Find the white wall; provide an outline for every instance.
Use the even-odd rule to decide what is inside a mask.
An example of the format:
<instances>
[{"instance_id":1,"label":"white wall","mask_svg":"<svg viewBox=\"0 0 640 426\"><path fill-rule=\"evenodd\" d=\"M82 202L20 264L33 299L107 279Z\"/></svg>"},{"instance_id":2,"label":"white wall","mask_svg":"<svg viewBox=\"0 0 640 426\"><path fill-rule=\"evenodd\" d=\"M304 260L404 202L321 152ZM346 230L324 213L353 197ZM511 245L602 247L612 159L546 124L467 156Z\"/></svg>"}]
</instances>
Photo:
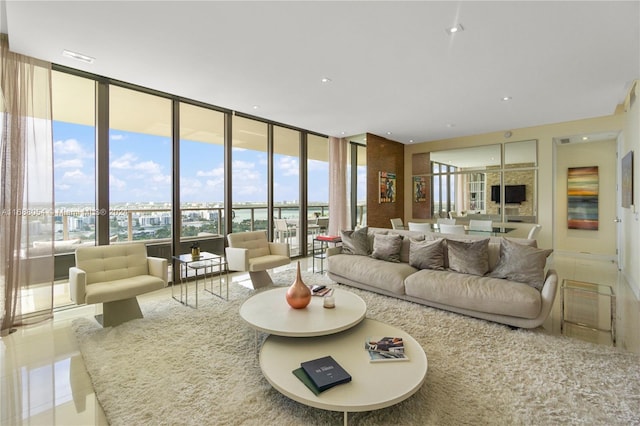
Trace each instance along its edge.
<instances>
[{"instance_id":1,"label":"white wall","mask_svg":"<svg viewBox=\"0 0 640 426\"><path fill-rule=\"evenodd\" d=\"M634 208L621 209L623 243L623 262L624 268L622 272L638 299L640 299L640 219L639 215L640 207L640 81L636 81L635 90L636 102L631 108L628 97L625 106L626 111L624 121L620 159L630 151L634 150Z\"/></svg>"},{"instance_id":2,"label":"white wall","mask_svg":"<svg viewBox=\"0 0 640 426\"><path fill-rule=\"evenodd\" d=\"M616 183L617 161L616 154L617 144L616 140L601 141L569 144L556 146L555 219L555 240L554 249L558 252L585 253L601 255L616 260L617 229L614 221L617 212L616 201ZM599 183L598 212L599 230L585 230L567 229L567 169L573 167L585 167L588 166L598 166Z\"/></svg>"}]
</instances>

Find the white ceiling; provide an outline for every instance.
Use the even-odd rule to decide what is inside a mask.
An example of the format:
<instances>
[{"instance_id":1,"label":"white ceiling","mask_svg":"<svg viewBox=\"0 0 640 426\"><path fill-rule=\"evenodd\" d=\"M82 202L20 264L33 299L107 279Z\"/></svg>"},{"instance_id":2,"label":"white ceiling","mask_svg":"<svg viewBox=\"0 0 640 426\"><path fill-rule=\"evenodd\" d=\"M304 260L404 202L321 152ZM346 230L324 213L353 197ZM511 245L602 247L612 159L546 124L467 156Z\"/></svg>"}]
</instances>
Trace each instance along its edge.
<instances>
[{"instance_id":1,"label":"white ceiling","mask_svg":"<svg viewBox=\"0 0 640 426\"><path fill-rule=\"evenodd\" d=\"M634 79L640 79L640 1L437 2L433 1L287 1L232 2L210 1L0 1L0 31L8 33L11 50L45 60L333 136L373 133L401 142L434 140L609 115L622 102ZM64 48L97 58L91 65L61 56ZM444 28L459 23L465 31L449 36ZM320 83L323 76L331 79L331 83ZM507 102L500 100L505 95L513 98Z\"/></svg>"}]
</instances>

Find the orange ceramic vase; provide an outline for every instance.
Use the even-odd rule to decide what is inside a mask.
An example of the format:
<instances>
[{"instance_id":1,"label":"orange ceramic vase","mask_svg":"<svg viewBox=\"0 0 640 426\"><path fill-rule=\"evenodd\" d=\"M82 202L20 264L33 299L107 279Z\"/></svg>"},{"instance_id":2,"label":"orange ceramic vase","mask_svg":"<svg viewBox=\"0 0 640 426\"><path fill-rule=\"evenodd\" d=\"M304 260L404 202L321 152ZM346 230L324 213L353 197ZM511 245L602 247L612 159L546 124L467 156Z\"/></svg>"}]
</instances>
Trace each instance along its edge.
<instances>
[{"instance_id":1,"label":"orange ceramic vase","mask_svg":"<svg viewBox=\"0 0 640 426\"><path fill-rule=\"evenodd\" d=\"M295 280L293 283L288 289L286 293L286 298L287 302L292 308L299 309L305 308L310 302L312 297L310 289L305 285L301 277L300 268L300 263L298 260L297 269L297 275Z\"/></svg>"}]
</instances>

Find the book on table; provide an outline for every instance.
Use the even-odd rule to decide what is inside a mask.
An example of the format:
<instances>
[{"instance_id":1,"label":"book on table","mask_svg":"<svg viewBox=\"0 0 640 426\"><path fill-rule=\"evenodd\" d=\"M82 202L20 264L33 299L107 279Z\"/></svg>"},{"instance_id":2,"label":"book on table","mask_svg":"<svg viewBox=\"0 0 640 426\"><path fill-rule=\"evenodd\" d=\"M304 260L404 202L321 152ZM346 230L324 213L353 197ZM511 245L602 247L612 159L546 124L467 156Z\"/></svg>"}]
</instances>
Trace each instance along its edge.
<instances>
[{"instance_id":1,"label":"book on table","mask_svg":"<svg viewBox=\"0 0 640 426\"><path fill-rule=\"evenodd\" d=\"M341 236L320 235L319 235L315 237L315 238L320 241L332 242L335 243L340 242L342 241Z\"/></svg>"},{"instance_id":2,"label":"book on table","mask_svg":"<svg viewBox=\"0 0 640 426\"><path fill-rule=\"evenodd\" d=\"M301 367L311 381L315 386L319 392L321 392L340 384L350 382L352 379L351 375L345 371L343 367L331 356L327 356L300 363ZM294 370L294 374L296 374L296 370Z\"/></svg>"},{"instance_id":3,"label":"book on table","mask_svg":"<svg viewBox=\"0 0 640 426\"><path fill-rule=\"evenodd\" d=\"M404 350L404 342L401 337L383 336L370 336L365 339L364 347L368 352L371 362L394 361L405 361L409 359Z\"/></svg>"}]
</instances>

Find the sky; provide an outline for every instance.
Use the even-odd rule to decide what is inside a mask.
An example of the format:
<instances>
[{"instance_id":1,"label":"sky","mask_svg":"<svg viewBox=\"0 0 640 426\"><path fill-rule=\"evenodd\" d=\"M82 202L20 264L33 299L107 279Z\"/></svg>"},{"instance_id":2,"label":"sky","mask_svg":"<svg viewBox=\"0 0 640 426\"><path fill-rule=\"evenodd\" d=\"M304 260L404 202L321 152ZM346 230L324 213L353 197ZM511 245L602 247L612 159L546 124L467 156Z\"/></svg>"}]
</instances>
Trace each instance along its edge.
<instances>
[{"instance_id":1,"label":"sky","mask_svg":"<svg viewBox=\"0 0 640 426\"><path fill-rule=\"evenodd\" d=\"M110 203L169 203L171 199L171 140L165 137L122 131L111 129L109 148ZM56 203L93 203L95 199L95 127L54 121L53 129L54 145L54 175ZM223 146L182 140L180 158L181 180L181 202L222 203L224 199ZM233 202L267 202L267 153L240 149L234 149L232 154L233 160ZM274 160L274 202L298 202L299 158L277 154ZM328 202L328 163L311 160L308 166L309 202ZM365 188L366 173L363 169L359 174L360 188Z\"/></svg>"}]
</instances>

